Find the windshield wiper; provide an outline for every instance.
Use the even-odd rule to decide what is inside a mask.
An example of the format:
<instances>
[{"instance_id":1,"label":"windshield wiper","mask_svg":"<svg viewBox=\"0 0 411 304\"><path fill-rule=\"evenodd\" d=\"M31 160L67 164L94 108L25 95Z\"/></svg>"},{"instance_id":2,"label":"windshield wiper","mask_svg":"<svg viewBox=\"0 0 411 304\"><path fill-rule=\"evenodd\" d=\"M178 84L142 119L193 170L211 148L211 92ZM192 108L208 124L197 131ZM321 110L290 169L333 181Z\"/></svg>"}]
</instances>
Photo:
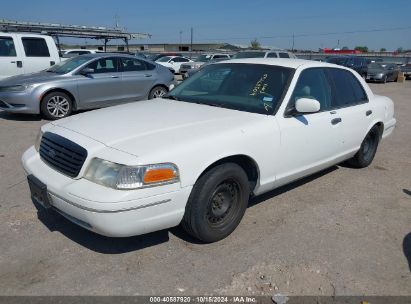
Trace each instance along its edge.
<instances>
[{"instance_id":1,"label":"windshield wiper","mask_svg":"<svg viewBox=\"0 0 411 304\"><path fill-rule=\"evenodd\" d=\"M162 98L167 99L179 101L182 101L180 99L174 96L169 95L165 95L163 96L162 97Z\"/></svg>"}]
</instances>

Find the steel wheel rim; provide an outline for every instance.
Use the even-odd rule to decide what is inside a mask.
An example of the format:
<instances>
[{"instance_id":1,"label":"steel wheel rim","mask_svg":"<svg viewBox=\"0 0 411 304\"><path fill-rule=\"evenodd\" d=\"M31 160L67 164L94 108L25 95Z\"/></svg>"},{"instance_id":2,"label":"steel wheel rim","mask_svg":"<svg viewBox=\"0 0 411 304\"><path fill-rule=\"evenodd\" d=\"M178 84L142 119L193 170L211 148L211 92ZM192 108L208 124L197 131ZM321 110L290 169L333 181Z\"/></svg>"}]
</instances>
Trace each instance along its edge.
<instances>
[{"instance_id":1,"label":"steel wheel rim","mask_svg":"<svg viewBox=\"0 0 411 304\"><path fill-rule=\"evenodd\" d=\"M163 97L166 93L167 92L163 89L158 89L153 92L153 97L155 98L159 98Z\"/></svg>"},{"instance_id":2,"label":"steel wheel rim","mask_svg":"<svg viewBox=\"0 0 411 304\"><path fill-rule=\"evenodd\" d=\"M47 105L47 111L54 117L63 117L67 115L69 111L70 107L69 101L65 98L62 96L53 96L48 100Z\"/></svg>"},{"instance_id":3,"label":"steel wheel rim","mask_svg":"<svg viewBox=\"0 0 411 304\"><path fill-rule=\"evenodd\" d=\"M239 206L239 201L241 196L239 183L235 179L230 179L224 181L217 186L214 191L210 198L207 210L206 218L208 222L211 226L218 226L223 225L231 220L235 216L236 212L235 206Z\"/></svg>"}]
</instances>

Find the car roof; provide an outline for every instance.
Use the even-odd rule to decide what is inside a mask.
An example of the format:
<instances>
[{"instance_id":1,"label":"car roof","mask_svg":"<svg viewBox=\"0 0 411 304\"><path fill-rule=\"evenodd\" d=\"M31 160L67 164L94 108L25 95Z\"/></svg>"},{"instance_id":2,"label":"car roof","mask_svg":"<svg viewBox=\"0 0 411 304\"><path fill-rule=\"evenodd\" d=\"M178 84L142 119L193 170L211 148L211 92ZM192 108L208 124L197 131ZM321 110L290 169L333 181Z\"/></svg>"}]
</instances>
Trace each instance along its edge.
<instances>
[{"instance_id":1,"label":"car roof","mask_svg":"<svg viewBox=\"0 0 411 304\"><path fill-rule=\"evenodd\" d=\"M296 69L300 67L304 66L304 68L311 67L331 67L344 68L344 67L334 64L309 60L299 59L277 58L248 58L244 59L234 59L227 61L222 61L215 64L230 63L234 63L257 64L263 64L267 65L280 66Z\"/></svg>"}]
</instances>

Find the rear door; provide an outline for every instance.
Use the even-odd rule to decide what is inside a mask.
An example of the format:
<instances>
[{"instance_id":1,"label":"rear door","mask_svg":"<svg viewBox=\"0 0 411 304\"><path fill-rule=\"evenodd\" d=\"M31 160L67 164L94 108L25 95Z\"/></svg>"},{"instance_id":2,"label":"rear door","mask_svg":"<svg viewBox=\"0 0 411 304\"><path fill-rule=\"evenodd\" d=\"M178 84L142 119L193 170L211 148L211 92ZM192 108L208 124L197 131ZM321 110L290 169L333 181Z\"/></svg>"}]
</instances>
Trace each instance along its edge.
<instances>
[{"instance_id":1,"label":"rear door","mask_svg":"<svg viewBox=\"0 0 411 304\"><path fill-rule=\"evenodd\" d=\"M32 37L34 36L20 36L19 38L23 51L23 65L24 73L31 73L40 71L48 68L56 63L56 59L52 50L56 47L51 44L50 39L46 39L42 37Z\"/></svg>"},{"instance_id":2,"label":"rear door","mask_svg":"<svg viewBox=\"0 0 411 304\"><path fill-rule=\"evenodd\" d=\"M119 69L118 57L106 57L95 60L87 65L86 68L94 69L94 72L86 76L82 76L78 81L78 92L80 99L80 108L89 108L106 106L124 101L126 98L123 92L121 73Z\"/></svg>"},{"instance_id":3,"label":"rear door","mask_svg":"<svg viewBox=\"0 0 411 304\"><path fill-rule=\"evenodd\" d=\"M332 68L327 69L331 81L333 85L333 94L331 110L333 117L341 120L340 124L341 126L343 145L339 155L341 157L352 154L358 150L370 126L373 115L372 108L368 100L368 97L361 83L353 73L357 73L355 71L351 72L347 70Z\"/></svg>"},{"instance_id":4,"label":"rear door","mask_svg":"<svg viewBox=\"0 0 411 304\"><path fill-rule=\"evenodd\" d=\"M11 34L0 33L0 79L24 73L22 65L21 57L19 47L15 40L15 35Z\"/></svg>"},{"instance_id":5,"label":"rear door","mask_svg":"<svg viewBox=\"0 0 411 304\"><path fill-rule=\"evenodd\" d=\"M156 74L155 65L146 62L135 58L121 57L120 67L122 72L122 81L123 95L126 101L140 100L147 97L153 85L156 80L157 75Z\"/></svg>"}]
</instances>

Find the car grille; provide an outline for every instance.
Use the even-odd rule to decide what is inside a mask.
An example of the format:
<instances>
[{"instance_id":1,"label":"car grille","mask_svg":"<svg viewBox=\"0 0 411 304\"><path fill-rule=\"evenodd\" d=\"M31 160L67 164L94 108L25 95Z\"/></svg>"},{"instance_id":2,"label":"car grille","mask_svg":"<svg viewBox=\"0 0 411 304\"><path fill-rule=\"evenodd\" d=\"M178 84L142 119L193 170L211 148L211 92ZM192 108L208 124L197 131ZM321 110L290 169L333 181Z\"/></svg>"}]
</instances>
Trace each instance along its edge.
<instances>
[{"instance_id":1,"label":"car grille","mask_svg":"<svg viewBox=\"0 0 411 304\"><path fill-rule=\"evenodd\" d=\"M53 133L47 132L43 134L40 145L40 155L41 159L49 165L54 168L58 171L71 177L76 177L79 173L82 167L87 156L87 150L75 143L63 137Z\"/></svg>"}]
</instances>

